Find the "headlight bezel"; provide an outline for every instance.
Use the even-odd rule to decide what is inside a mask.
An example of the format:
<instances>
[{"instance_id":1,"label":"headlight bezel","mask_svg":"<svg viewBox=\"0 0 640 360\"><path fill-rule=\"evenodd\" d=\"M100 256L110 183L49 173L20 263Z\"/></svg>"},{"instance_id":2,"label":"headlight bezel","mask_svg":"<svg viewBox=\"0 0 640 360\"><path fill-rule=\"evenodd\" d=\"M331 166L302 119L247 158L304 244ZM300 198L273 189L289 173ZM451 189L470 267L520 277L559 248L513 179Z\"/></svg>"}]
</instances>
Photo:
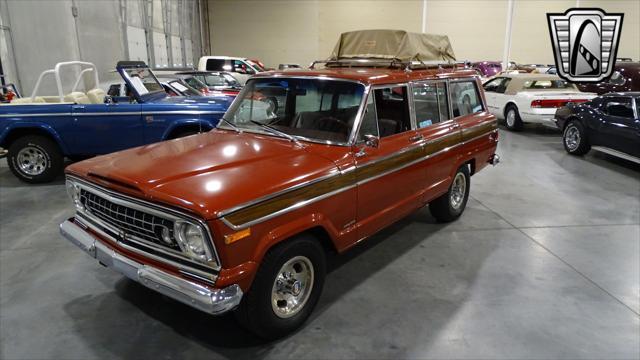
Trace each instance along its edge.
<instances>
[{"instance_id":1,"label":"headlight bezel","mask_svg":"<svg viewBox=\"0 0 640 360\"><path fill-rule=\"evenodd\" d=\"M197 261L207 263L214 261L215 259L209 245L210 241L207 241L208 237L204 229L198 224L190 221L182 220L176 220L174 223L174 237L184 254ZM200 240L190 239L187 238L187 233L190 226L192 231L194 228L199 234ZM202 251L198 252L192 244L193 241L198 241Z\"/></svg>"},{"instance_id":2,"label":"headlight bezel","mask_svg":"<svg viewBox=\"0 0 640 360\"><path fill-rule=\"evenodd\" d=\"M81 190L79 185L75 182L68 179L66 179L65 184L66 190L69 197L72 203L77 211L83 211L84 207L80 199Z\"/></svg>"}]
</instances>

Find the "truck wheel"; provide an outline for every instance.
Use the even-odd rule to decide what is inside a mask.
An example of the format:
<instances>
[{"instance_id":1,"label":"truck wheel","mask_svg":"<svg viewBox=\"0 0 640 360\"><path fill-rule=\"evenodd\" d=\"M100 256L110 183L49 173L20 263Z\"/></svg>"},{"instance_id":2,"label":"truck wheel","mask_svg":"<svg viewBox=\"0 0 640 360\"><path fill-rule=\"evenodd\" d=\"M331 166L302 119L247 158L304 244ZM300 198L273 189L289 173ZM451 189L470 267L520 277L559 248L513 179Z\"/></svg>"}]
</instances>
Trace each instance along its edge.
<instances>
[{"instance_id":1,"label":"truck wheel","mask_svg":"<svg viewBox=\"0 0 640 360\"><path fill-rule=\"evenodd\" d=\"M282 337L300 327L310 315L320 296L323 286L326 268L326 262L324 250L318 240L309 235L302 235L275 247L266 254L255 277L251 288L245 296L235 313L239 323L252 332L265 339L274 339Z\"/></svg>"},{"instance_id":2,"label":"truck wheel","mask_svg":"<svg viewBox=\"0 0 640 360\"><path fill-rule=\"evenodd\" d=\"M57 176L62 173L64 161L63 163L64 158L57 144L49 138L37 135L30 135L16 139L9 147L8 158L8 162L10 169L16 177L25 182L30 183L43 183L52 181Z\"/></svg>"},{"instance_id":3,"label":"truck wheel","mask_svg":"<svg viewBox=\"0 0 640 360\"><path fill-rule=\"evenodd\" d=\"M436 220L440 222L449 222L458 218L463 212L466 206L470 190L470 178L468 166L465 164L458 169L449 188L448 192L432 201L429 205L429 210Z\"/></svg>"},{"instance_id":4,"label":"truck wheel","mask_svg":"<svg viewBox=\"0 0 640 360\"><path fill-rule=\"evenodd\" d=\"M517 107L513 105L508 105L505 112L505 123L508 130L515 131L520 131L523 127L523 123L519 114Z\"/></svg>"},{"instance_id":5,"label":"truck wheel","mask_svg":"<svg viewBox=\"0 0 640 360\"><path fill-rule=\"evenodd\" d=\"M563 144L565 149L569 154L576 155L583 155L589 152L591 147L588 141L585 130L583 126L580 122L574 120L569 123L565 128L563 134Z\"/></svg>"}]
</instances>

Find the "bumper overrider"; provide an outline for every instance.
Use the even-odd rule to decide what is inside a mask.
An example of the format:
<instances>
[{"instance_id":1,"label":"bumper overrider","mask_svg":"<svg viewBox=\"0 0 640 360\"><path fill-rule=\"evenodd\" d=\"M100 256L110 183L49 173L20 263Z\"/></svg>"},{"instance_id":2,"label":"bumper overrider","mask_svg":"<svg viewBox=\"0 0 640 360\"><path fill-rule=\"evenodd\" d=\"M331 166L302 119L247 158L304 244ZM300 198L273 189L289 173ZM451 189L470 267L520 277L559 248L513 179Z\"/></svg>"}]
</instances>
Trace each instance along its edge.
<instances>
[{"instance_id":1,"label":"bumper overrider","mask_svg":"<svg viewBox=\"0 0 640 360\"><path fill-rule=\"evenodd\" d=\"M240 287L235 284L222 289L213 289L184 279L154 267L139 263L117 252L68 219L59 226L62 236L104 265L149 288L169 297L184 303L209 314L218 315L234 309L241 301L243 293Z\"/></svg>"}]
</instances>

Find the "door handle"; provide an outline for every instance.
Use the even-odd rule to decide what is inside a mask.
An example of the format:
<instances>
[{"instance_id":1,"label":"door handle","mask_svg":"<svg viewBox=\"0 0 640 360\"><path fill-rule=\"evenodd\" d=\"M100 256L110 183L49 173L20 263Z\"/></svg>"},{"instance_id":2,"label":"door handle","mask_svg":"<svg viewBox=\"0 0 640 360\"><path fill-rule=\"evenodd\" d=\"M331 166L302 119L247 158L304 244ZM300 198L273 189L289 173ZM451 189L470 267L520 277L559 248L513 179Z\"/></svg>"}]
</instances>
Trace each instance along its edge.
<instances>
[{"instance_id":1,"label":"door handle","mask_svg":"<svg viewBox=\"0 0 640 360\"><path fill-rule=\"evenodd\" d=\"M460 127L460 126L461 125L456 122L454 122L452 126L453 129L456 129Z\"/></svg>"},{"instance_id":2,"label":"door handle","mask_svg":"<svg viewBox=\"0 0 640 360\"><path fill-rule=\"evenodd\" d=\"M424 139L424 136L422 134L418 134L411 137L409 139L410 142L416 142L420 141Z\"/></svg>"},{"instance_id":3,"label":"door handle","mask_svg":"<svg viewBox=\"0 0 640 360\"><path fill-rule=\"evenodd\" d=\"M367 154L364 147L360 149L355 155L356 158L360 158L366 156Z\"/></svg>"},{"instance_id":4,"label":"door handle","mask_svg":"<svg viewBox=\"0 0 640 360\"><path fill-rule=\"evenodd\" d=\"M85 106L83 105L74 105L72 108L72 109L77 110L81 110L85 109Z\"/></svg>"}]
</instances>

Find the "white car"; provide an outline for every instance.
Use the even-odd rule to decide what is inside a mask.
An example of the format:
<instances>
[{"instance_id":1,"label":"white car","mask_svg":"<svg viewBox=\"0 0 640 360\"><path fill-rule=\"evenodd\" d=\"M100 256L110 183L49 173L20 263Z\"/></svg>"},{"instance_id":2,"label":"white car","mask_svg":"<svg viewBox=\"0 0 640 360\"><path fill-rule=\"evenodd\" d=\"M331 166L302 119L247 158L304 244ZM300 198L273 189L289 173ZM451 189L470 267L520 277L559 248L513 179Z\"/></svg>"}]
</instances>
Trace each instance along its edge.
<instances>
[{"instance_id":1,"label":"white car","mask_svg":"<svg viewBox=\"0 0 640 360\"><path fill-rule=\"evenodd\" d=\"M555 128L554 116L557 109L571 102L575 103L584 102L596 97L596 93L583 93L573 84L561 79L557 75L543 74L509 74L496 76L483 84L488 110L500 119L505 121L506 126L509 130L516 131L523 129L523 123L538 123L550 126Z\"/></svg>"},{"instance_id":2,"label":"white car","mask_svg":"<svg viewBox=\"0 0 640 360\"><path fill-rule=\"evenodd\" d=\"M231 72L240 84L244 85L249 77L259 72L267 71L255 62L247 58L223 56L204 56L199 59L198 68L199 71Z\"/></svg>"}]
</instances>

